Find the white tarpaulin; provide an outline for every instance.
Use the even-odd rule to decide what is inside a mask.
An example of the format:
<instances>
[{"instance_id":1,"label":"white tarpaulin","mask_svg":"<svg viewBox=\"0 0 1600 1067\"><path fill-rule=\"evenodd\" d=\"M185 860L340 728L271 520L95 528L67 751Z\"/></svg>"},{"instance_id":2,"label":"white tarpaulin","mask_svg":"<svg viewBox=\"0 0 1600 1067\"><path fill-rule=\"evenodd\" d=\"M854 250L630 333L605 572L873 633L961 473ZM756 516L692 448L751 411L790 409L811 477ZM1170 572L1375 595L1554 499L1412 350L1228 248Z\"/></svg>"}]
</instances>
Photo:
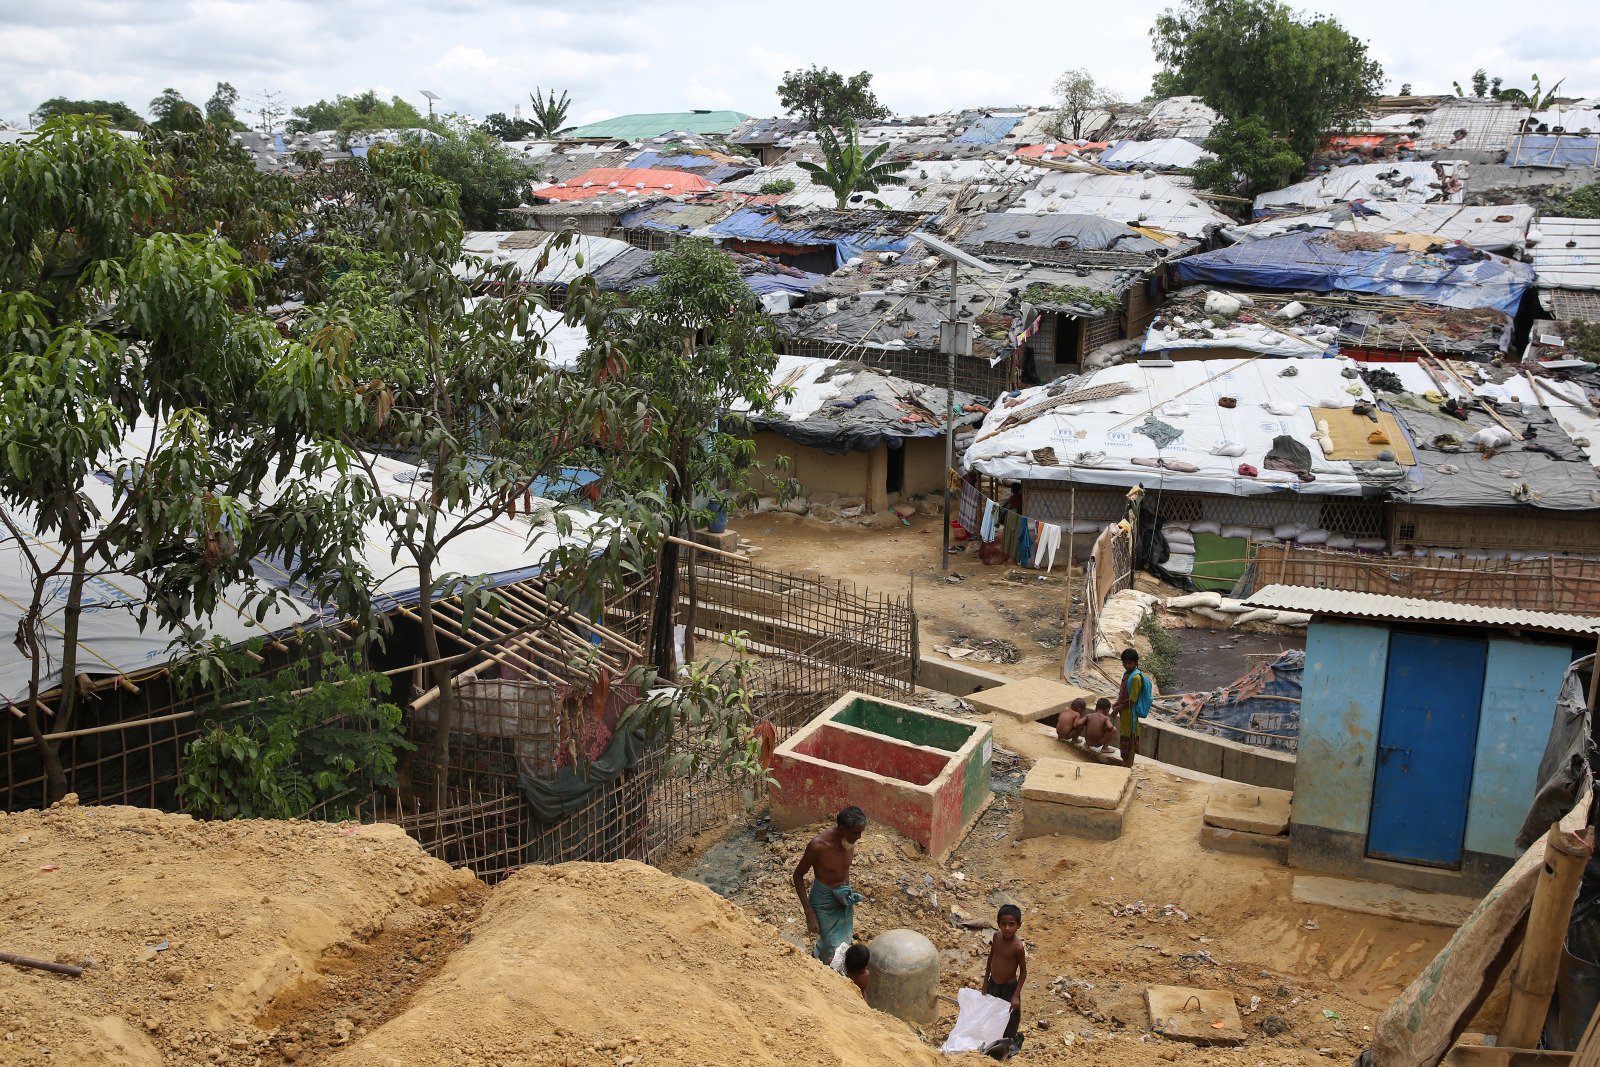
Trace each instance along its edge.
<instances>
[{"instance_id":1,"label":"white tarpaulin","mask_svg":"<svg viewBox=\"0 0 1600 1067\"><path fill-rule=\"evenodd\" d=\"M1432 235L1448 241L1459 241L1486 251L1514 254L1523 250L1535 210L1530 205L1464 206L1456 204L1429 204L1380 202L1364 205L1372 213L1357 216L1347 204L1224 228L1224 235L1236 243L1258 240L1298 229L1330 230L1384 234L1402 233Z\"/></svg>"},{"instance_id":2,"label":"white tarpaulin","mask_svg":"<svg viewBox=\"0 0 1600 1067\"><path fill-rule=\"evenodd\" d=\"M1017 407L995 406L966 453L963 466L1000 479L1056 480L1095 485L1147 487L1245 496L1294 491L1323 495L1361 496L1364 488L1351 462L1327 460L1311 435L1317 432L1312 407L1350 407L1358 397L1369 401L1373 396L1359 380L1343 377L1342 370L1355 364L1343 359L1283 359L1182 361L1162 368L1123 363L1067 382L1065 393L1101 386L1128 385L1132 390L1114 397L1054 407L1033 420L1006 426L1013 413L1050 398L1045 386L1022 391ZM1315 481L1301 482L1294 473L1264 468L1263 461L1279 435L1288 435L1309 448ZM1151 417L1182 434L1164 447L1137 429ZM1136 464L1135 459L1173 462L1200 468L1195 472ZM1254 478L1237 473L1241 463L1259 468ZM1232 409L1218 403L1227 396L1236 400Z\"/></svg>"},{"instance_id":3,"label":"white tarpaulin","mask_svg":"<svg viewBox=\"0 0 1600 1067\"><path fill-rule=\"evenodd\" d=\"M1294 207L1310 208L1357 200L1412 203L1462 203L1467 164L1459 162L1428 162L1408 161L1365 164L1337 167L1315 178L1280 189L1258 194L1253 208L1257 213Z\"/></svg>"},{"instance_id":4,"label":"white tarpaulin","mask_svg":"<svg viewBox=\"0 0 1600 1067\"><path fill-rule=\"evenodd\" d=\"M172 658L172 632L159 627L152 616L141 627L138 615L148 596L143 580L118 570L98 575L85 590L78 642L78 672L98 676L130 674L162 665ZM536 576L563 540L548 522L538 528L521 519L500 518L449 542L435 567L436 575L492 576L502 583ZM10 639L32 599L32 569L10 531L0 531L0 635L0 701L14 702L28 695L32 664ZM294 589L257 622L246 585L229 589L215 614L203 623L204 630L235 645L320 621L320 608ZM370 522L360 554L374 577L373 594L378 611L418 602L417 572L405 554L394 560L387 528ZM64 578L51 584L43 620L44 657L41 667L41 693L59 684L66 585ZM382 492L423 505L429 482L418 478L416 466L379 456L372 459ZM12 513L40 564L47 568L61 557L57 542L34 534L23 516ZM106 514L114 505L109 477L90 477L82 491ZM284 590L287 576L268 561L256 560L256 570L265 584ZM569 511L575 527L566 544L588 541L586 513ZM129 436L129 449L148 438L148 427ZM551 504L533 499L535 517ZM449 529L453 521L447 512L440 529Z\"/></svg>"}]
</instances>

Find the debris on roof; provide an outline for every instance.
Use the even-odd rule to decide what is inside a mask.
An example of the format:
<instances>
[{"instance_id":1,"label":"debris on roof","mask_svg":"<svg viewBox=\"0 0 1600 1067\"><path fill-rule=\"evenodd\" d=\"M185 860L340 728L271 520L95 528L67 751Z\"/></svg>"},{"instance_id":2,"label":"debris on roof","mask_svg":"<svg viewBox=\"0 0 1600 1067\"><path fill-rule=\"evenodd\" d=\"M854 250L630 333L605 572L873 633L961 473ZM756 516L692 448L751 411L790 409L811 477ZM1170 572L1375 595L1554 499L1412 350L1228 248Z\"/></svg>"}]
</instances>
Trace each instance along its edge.
<instances>
[{"instance_id":1,"label":"debris on roof","mask_svg":"<svg viewBox=\"0 0 1600 1067\"><path fill-rule=\"evenodd\" d=\"M1254 208L1257 218L1281 212L1318 208L1355 200L1413 203L1461 203L1468 167L1461 163L1393 162L1337 167L1315 178L1256 196Z\"/></svg>"},{"instance_id":2,"label":"debris on roof","mask_svg":"<svg viewBox=\"0 0 1600 1067\"><path fill-rule=\"evenodd\" d=\"M1534 208L1526 203L1483 206L1389 202L1360 199L1349 203L1275 216L1255 222L1224 227L1223 235L1238 244L1295 231L1383 232L1427 235L1447 241L1460 241L1482 250L1505 253L1520 253L1525 247L1528 230L1534 219Z\"/></svg>"}]
</instances>

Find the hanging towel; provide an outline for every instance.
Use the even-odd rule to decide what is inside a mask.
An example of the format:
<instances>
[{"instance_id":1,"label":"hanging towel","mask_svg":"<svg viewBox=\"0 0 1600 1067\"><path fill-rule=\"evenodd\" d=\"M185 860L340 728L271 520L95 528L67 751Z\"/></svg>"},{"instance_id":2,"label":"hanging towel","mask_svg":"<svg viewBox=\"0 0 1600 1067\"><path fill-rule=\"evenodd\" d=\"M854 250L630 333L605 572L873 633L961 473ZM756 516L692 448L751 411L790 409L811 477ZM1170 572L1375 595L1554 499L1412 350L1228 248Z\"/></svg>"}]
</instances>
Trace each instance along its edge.
<instances>
[{"instance_id":1,"label":"hanging towel","mask_svg":"<svg viewBox=\"0 0 1600 1067\"><path fill-rule=\"evenodd\" d=\"M957 520L960 526L970 534L978 532L979 524L979 505L981 497L976 487L968 482L962 484Z\"/></svg>"},{"instance_id":2,"label":"hanging towel","mask_svg":"<svg viewBox=\"0 0 1600 1067\"><path fill-rule=\"evenodd\" d=\"M1016 559L1019 564L1025 567L1029 565L1034 539L1034 532L1035 522L1022 516L1019 521L1019 532Z\"/></svg>"},{"instance_id":3,"label":"hanging towel","mask_svg":"<svg viewBox=\"0 0 1600 1067\"><path fill-rule=\"evenodd\" d=\"M1013 559L1017 558L1017 549L1021 525L1020 516L1013 512L1002 510L1002 547L1007 557Z\"/></svg>"},{"instance_id":4,"label":"hanging towel","mask_svg":"<svg viewBox=\"0 0 1600 1067\"><path fill-rule=\"evenodd\" d=\"M996 533L996 521L999 508L993 500L985 500L980 533L981 542L988 543L994 541Z\"/></svg>"}]
</instances>

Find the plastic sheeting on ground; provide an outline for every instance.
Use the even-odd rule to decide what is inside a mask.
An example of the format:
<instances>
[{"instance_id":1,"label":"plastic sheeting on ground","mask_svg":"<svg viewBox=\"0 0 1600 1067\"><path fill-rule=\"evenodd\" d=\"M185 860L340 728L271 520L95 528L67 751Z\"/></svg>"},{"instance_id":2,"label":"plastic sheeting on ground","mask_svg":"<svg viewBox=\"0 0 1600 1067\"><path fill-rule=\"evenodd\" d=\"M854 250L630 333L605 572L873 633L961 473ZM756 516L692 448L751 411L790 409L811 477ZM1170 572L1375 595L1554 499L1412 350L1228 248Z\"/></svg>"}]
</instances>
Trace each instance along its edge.
<instances>
[{"instance_id":1,"label":"plastic sheeting on ground","mask_svg":"<svg viewBox=\"0 0 1600 1067\"><path fill-rule=\"evenodd\" d=\"M1514 317L1525 294L1535 281L1532 266L1457 244L1436 252L1412 252L1387 245L1379 251L1350 246L1359 235L1320 232L1286 234L1180 259L1173 268L1182 284L1214 284L1282 290L1342 291L1414 298L1454 308L1494 308Z\"/></svg>"},{"instance_id":2,"label":"plastic sheeting on ground","mask_svg":"<svg viewBox=\"0 0 1600 1067\"><path fill-rule=\"evenodd\" d=\"M1306 655L1301 650L1289 650L1270 663L1261 663L1227 686L1211 692L1182 694L1178 699L1178 710L1170 717L1179 725L1238 742L1281 751L1293 752L1297 750L1300 704Z\"/></svg>"}]
</instances>

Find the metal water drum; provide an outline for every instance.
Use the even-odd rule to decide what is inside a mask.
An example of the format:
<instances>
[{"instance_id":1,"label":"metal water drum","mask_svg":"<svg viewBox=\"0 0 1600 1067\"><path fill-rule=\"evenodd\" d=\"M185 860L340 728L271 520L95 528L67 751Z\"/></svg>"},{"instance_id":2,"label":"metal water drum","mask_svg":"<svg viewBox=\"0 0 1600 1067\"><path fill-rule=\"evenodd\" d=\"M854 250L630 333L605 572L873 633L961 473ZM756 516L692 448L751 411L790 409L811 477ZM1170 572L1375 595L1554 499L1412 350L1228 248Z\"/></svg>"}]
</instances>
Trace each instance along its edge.
<instances>
[{"instance_id":1,"label":"metal water drum","mask_svg":"<svg viewBox=\"0 0 1600 1067\"><path fill-rule=\"evenodd\" d=\"M929 939L914 930L894 929L881 934L869 944L870 960L866 999L871 1006L909 1022L926 1025L936 1021L939 966L938 951Z\"/></svg>"}]
</instances>

